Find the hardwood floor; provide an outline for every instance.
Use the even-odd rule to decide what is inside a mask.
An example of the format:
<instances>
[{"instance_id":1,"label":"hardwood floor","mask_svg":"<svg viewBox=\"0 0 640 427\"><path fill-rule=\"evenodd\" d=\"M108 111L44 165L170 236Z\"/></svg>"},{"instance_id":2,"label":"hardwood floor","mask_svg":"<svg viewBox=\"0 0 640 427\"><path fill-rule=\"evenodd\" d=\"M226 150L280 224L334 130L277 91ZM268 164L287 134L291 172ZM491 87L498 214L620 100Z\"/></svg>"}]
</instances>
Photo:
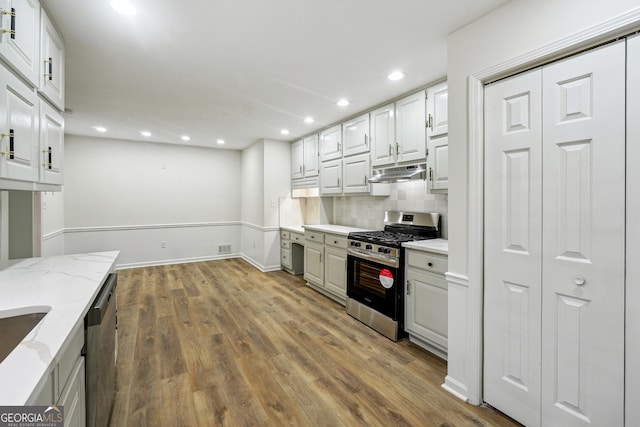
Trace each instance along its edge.
<instances>
[{"instance_id":1,"label":"hardwood floor","mask_svg":"<svg viewBox=\"0 0 640 427\"><path fill-rule=\"evenodd\" d=\"M110 426L494 426L512 426L517 424L491 409L475 407L459 400L440 388L446 374L446 363L408 341L394 343L347 315L342 306L308 288L302 279L283 272L262 273L243 260L227 260L123 270L119 271L117 392Z\"/></svg>"}]
</instances>

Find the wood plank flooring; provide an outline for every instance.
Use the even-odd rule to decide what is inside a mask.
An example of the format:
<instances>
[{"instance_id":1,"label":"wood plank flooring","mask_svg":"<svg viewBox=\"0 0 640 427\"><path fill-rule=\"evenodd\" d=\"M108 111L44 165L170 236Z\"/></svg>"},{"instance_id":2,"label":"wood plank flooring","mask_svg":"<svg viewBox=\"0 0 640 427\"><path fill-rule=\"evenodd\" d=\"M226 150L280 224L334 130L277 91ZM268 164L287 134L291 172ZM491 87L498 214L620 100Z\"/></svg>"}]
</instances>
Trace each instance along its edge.
<instances>
[{"instance_id":1,"label":"wood plank flooring","mask_svg":"<svg viewBox=\"0 0 640 427\"><path fill-rule=\"evenodd\" d=\"M243 260L233 259L187 264L120 270L117 294L118 323L117 391L110 426L478 426L512 426L519 425L495 411L466 404L440 388L446 374L446 363L408 341L394 343L347 315L342 306L308 288L302 279L283 272L262 273Z\"/></svg>"}]
</instances>

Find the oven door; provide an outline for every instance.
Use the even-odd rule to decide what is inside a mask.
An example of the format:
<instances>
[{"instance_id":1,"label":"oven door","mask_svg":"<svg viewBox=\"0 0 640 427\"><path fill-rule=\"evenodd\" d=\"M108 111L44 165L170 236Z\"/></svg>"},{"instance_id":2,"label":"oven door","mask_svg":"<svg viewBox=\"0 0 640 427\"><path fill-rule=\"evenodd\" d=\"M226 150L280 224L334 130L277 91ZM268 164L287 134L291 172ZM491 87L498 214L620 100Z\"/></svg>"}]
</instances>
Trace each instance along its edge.
<instances>
[{"instance_id":1,"label":"oven door","mask_svg":"<svg viewBox=\"0 0 640 427\"><path fill-rule=\"evenodd\" d=\"M347 296L368 306L394 320L401 321L403 316L401 305L404 288L401 268L389 266L369 258L365 258L349 253L347 257Z\"/></svg>"}]
</instances>

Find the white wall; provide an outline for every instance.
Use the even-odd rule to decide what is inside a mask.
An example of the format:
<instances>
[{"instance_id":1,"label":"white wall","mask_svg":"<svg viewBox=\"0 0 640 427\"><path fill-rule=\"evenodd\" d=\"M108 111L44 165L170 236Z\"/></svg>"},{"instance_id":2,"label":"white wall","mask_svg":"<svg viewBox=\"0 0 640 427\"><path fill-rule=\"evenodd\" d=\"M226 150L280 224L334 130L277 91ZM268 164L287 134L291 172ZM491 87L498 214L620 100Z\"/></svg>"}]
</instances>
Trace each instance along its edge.
<instances>
[{"instance_id":1,"label":"white wall","mask_svg":"<svg viewBox=\"0 0 640 427\"><path fill-rule=\"evenodd\" d=\"M291 188L290 165L290 157L291 143L283 141L261 140L242 151L242 216L241 249L244 258L262 271L276 270L280 268L280 259L279 252L280 244L278 227L279 223L279 198L289 196Z\"/></svg>"},{"instance_id":2,"label":"white wall","mask_svg":"<svg viewBox=\"0 0 640 427\"><path fill-rule=\"evenodd\" d=\"M587 0L540 0L536 1L512 1L468 26L452 34L448 40L449 134L450 189L449 194L449 314L449 353L447 383L451 390L463 398L479 403L481 396L481 324L482 288L481 265L470 265L471 254L477 249L472 246L470 222L477 213L473 212L475 192L470 186L469 173L472 149L469 138L468 95L468 80L469 76L557 42L638 7L638 0L611 0L607 1Z\"/></svg>"},{"instance_id":3,"label":"white wall","mask_svg":"<svg viewBox=\"0 0 640 427\"><path fill-rule=\"evenodd\" d=\"M63 192L44 192L41 196L42 241L41 256L52 256L64 254L64 196Z\"/></svg>"},{"instance_id":4,"label":"white wall","mask_svg":"<svg viewBox=\"0 0 640 427\"><path fill-rule=\"evenodd\" d=\"M65 141L65 173L64 198L65 253L74 253L117 249L121 251L118 264L126 266L208 259L230 256L218 253L218 245L231 244L231 255L240 253L239 235L241 152L234 151L142 142L125 141L67 135ZM166 242L166 248L161 248L161 242Z\"/></svg>"}]
</instances>

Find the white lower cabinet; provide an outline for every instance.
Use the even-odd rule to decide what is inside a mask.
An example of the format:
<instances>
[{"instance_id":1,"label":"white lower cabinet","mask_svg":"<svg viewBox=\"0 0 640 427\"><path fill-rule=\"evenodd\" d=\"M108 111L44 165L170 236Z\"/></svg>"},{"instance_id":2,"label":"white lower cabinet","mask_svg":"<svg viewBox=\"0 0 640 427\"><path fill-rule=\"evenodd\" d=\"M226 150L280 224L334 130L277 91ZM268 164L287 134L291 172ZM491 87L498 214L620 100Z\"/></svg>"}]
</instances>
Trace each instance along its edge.
<instances>
[{"instance_id":1,"label":"white lower cabinet","mask_svg":"<svg viewBox=\"0 0 640 427\"><path fill-rule=\"evenodd\" d=\"M79 356L77 361L57 403L58 406L64 406L64 423L65 427L84 427L86 423L85 386L85 369L84 356Z\"/></svg>"},{"instance_id":2,"label":"white lower cabinet","mask_svg":"<svg viewBox=\"0 0 640 427\"><path fill-rule=\"evenodd\" d=\"M305 243L304 260L304 279L308 282L321 286L324 284L324 246L322 243L312 242L307 239Z\"/></svg>"},{"instance_id":3,"label":"white lower cabinet","mask_svg":"<svg viewBox=\"0 0 640 427\"><path fill-rule=\"evenodd\" d=\"M405 329L411 341L431 352L445 359L447 358L447 347L448 287L444 274L447 270L447 256L418 250L406 249L406 267L405 276L406 280L405 313Z\"/></svg>"},{"instance_id":4,"label":"white lower cabinet","mask_svg":"<svg viewBox=\"0 0 640 427\"><path fill-rule=\"evenodd\" d=\"M346 297L347 237L329 233L305 232L305 259L304 278L310 286L342 304L346 304Z\"/></svg>"}]
</instances>

